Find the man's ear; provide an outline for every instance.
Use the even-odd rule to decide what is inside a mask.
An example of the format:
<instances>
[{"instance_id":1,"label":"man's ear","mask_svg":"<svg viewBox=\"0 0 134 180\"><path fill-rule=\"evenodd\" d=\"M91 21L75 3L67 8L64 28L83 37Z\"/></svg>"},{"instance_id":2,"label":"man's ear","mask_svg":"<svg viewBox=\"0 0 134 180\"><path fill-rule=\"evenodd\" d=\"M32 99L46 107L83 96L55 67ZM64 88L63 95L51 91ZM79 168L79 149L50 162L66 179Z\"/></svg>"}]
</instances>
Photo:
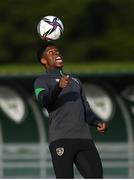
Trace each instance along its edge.
<instances>
[{"instance_id":1,"label":"man's ear","mask_svg":"<svg viewBox=\"0 0 134 180\"><path fill-rule=\"evenodd\" d=\"M41 58L40 62L41 60L41 64L46 65L47 64L47 60L45 58Z\"/></svg>"}]
</instances>

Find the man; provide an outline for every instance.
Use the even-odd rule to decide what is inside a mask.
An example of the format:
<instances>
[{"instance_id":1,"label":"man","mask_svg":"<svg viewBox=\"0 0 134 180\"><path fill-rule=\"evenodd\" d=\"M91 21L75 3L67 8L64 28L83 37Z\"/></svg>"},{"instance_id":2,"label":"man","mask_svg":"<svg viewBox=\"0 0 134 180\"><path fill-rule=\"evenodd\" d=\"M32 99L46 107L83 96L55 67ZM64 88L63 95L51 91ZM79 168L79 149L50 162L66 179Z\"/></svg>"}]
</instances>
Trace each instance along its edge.
<instances>
[{"instance_id":1,"label":"man","mask_svg":"<svg viewBox=\"0 0 134 180\"><path fill-rule=\"evenodd\" d=\"M49 146L52 158L53 165L56 176L56 178L74 178L73 166L74 162L76 166L81 174L85 178L102 178L103 176L102 166L100 157L91 137L89 125L91 126L95 126L100 133L103 133L107 127L105 122L98 118L92 111L88 103L83 89L80 80L70 76L64 74L62 70L63 66L63 59L59 51L56 46L50 43L46 43L38 51L37 55L40 63L46 68L46 72L35 80L34 86L35 90L36 96L41 105L46 108L49 114Z\"/></svg>"}]
</instances>

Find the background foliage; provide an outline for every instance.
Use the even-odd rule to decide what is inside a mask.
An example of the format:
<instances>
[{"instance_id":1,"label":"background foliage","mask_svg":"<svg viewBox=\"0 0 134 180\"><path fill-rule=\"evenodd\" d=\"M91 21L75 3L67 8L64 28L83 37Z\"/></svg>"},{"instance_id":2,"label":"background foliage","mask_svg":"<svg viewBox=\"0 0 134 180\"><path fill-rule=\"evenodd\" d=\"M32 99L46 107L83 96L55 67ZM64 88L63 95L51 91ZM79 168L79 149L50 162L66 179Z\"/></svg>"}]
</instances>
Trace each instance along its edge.
<instances>
[{"instance_id":1,"label":"background foliage","mask_svg":"<svg viewBox=\"0 0 134 180\"><path fill-rule=\"evenodd\" d=\"M42 41L38 36L36 29L37 22L44 16L49 15L55 15L60 18L63 22L65 27L65 32L61 39L55 42L61 49L67 62L83 61L83 62L110 61L114 61L118 60L125 61L132 61L134 58L133 48L134 40L134 24L133 26L134 18L134 0L64 0L40 0L36 1L30 0L0 0L0 15L1 19L0 24L0 63L36 63L36 50L38 46Z\"/></svg>"}]
</instances>

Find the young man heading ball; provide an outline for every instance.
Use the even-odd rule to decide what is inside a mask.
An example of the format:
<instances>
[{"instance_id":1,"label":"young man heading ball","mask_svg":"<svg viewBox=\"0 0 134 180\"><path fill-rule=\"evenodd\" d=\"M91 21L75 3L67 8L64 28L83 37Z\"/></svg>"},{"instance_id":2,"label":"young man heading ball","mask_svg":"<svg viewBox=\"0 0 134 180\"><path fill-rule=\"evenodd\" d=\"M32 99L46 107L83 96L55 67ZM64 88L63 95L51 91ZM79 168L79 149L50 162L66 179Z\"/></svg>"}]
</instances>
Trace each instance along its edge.
<instances>
[{"instance_id":1,"label":"young man heading ball","mask_svg":"<svg viewBox=\"0 0 134 180\"><path fill-rule=\"evenodd\" d=\"M49 148L51 153L53 165L56 177L57 178L74 178L73 164L74 162L81 175L85 178L103 178L103 173L101 161L98 152L92 139L89 126L93 126L97 128L98 132L104 133L107 127L106 123L94 114L89 105L86 98L85 93L80 80L69 75L64 74L62 70L63 66L63 58L58 49L54 44L48 43L40 47L37 54L39 61L43 66L46 70L44 74L40 76L35 80L34 87L37 98L41 105L46 108L49 114Z\"/></svg>"}]
</instances>

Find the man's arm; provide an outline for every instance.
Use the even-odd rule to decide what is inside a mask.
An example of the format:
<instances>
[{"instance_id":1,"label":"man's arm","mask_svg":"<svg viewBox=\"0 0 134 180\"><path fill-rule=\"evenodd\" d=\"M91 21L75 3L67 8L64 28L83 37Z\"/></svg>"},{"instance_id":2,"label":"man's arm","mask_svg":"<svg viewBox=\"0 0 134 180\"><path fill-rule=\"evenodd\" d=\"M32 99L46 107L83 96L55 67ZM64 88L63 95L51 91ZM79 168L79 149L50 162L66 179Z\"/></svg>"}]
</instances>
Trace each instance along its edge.
<instances>
[{"instance_id":1,"label":"man's arm","mask_svg":"<svg viewBox=\"0 0 134 180\"><path fill-rule=\"evenodd\" d=\"M44 79L37 79L34 84L35 93L38 100L42 106L48 109L50 109L52 104L54 104L56 100L63 88L64 88L70 83L70 79L69 76L63 76L57 83L53 89L50 89L47 84Z\"/></svg>"},{"instance_id":2,"label":"man's arm","mask_svg":"<svg viewBox=\"0 0 134 180\"><path fill-rule=\"evenodd\" d=\"M34 89L35 93L37 99L41 105L41 106L46 108L49 109L50 107L55 101L57 97L61 91L62 89L58 86L58 82L56 85L53 89L50 89L48 86L47 80L48 82L48 80L43 78L39 78L35 81L34 85Z\"/></svg>"},{"instance_id":3,"label":"man's arm","mask_svg":"<svg viewBox=\"0 0 134 180\"><path fill-rule=\"evenodd\" d=\"M85 110L86 120L88 124L92 126L96 126L98 131L101 133L103 133L107 127L107 124L100 118L94 113L90 107L89 103L88 102L83 88L81 84L81 94L83 103Z\"/></svg>"}]
</instances>

